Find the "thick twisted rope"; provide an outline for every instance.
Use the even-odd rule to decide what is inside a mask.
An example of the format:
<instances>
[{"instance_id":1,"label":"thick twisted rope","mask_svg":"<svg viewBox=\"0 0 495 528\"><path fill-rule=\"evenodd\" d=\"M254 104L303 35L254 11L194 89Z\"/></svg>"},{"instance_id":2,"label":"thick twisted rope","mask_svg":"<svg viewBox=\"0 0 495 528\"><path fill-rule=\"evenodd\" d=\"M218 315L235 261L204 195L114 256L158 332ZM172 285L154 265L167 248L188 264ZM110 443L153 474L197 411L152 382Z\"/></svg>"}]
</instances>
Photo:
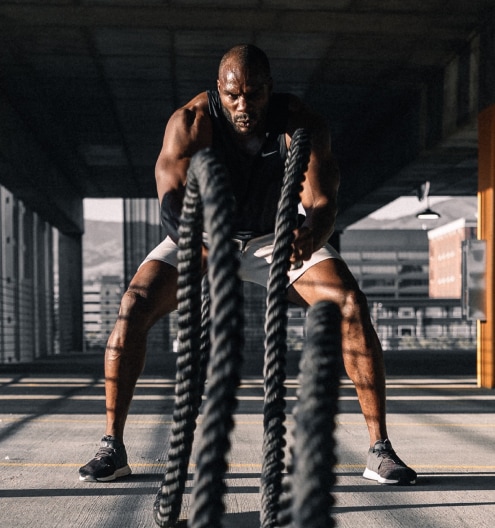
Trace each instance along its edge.
<instances>
[{"instance_id":1,"label":"thick twisted rope","mask_svg":"<svg viewBox=\"0 0 495 528\"><path fill-rule=\"evenodd\" d=\"M210 297L208 277L205 275L202 280L201 285L201 297L202 301L201 306L201 324L200 347L200 357L199 386L202 394L204 390L206 378L207 366L209 359L211 345L210 338Z\"/></svg>"},{"instance_id":2,"label":"thick twisted rope","mask_svg":"<svg viewBox=\"0 0 495 528\"><path fill-rule=\"evenodd\" d=\"M179 249L178 307L179 311L179 355L186 359L178 361L178 370L183 371L183 364L187 364L188 395L182 394L182 375L177 375L176 404L169 457L158 505L155 509L155 520L160 526L170 527L175 525L179 516L197 415L204 383L211 323L211 357L209 367L209 393L204 413L202 442L199 450L190 522L195 528L220 526L220 518L224 509L222 498L224 489L223 477L227 468L226 455L230 447L229 434L233 427L233 412L236 405L235 392L239 384L242 346L241 286L237 271L238 264L232 239L231 219L233 215L234 205L232 194L228 190L226 172L210 148L196 154L191 161L181 218ZM203 209L206 231L210 233L210 257L208 279L203 279L203 302L200 306L198 293L200 289L202 220ZM209 281L215 294L211 302L207 289ZM201 328L197 316L203 312ZM212 315L213 324L208 317L209 309Z\"/></svg>"},{"instance_id":3,"label":"thick twisted rope","mask_svg":"<svg viewBox=\"0 0 495 528\"><path fill-rule=\"evenodd\" d=\"M234 425L233 414L237 404L236 392L239 385L243 343L242 330L242 293L238 270L239 264L232 239L233 235L231 221L234 211L233 196L228 187L226 169L215 158L213 151L209 149L195 155L191 162L191 175L197 179L203 201L205 214L205 228L210 237L208 276L212 293L211 300L211 355L208 367L208 395L204 410L201 441L199 445L189 524L190 528L220 528L222 515L224 511L223 495L225 490L224 475L228 467L226 457L230 447L230 433Z\"/></svg>"},{"instance_id":4,"label":"thick twisted rope","mask_svg":"<svg viewBox=\"0 0 495 528\"><path fill-rule=\"evenodd\" d=\"M294 230L297 226L297 212L301 185L309 161L310 145L309 133L299 128L293 135L285 166L284 181L278 207L273 255L267 288L267 303L265 327L265 343L264 380L265 392L264 415L263 459L261 481L261 528L275 528L277 524L277 515L279 507L279 500L282 490L282 478L285 441L285 372L287 345L287 294L289 261Z\"/></svg>"},{"instance_id":5,"label":"thick twisted rope","mask_svg":"<svg viewBox=\"0 0 495 528\"><path fill-rule=\"evenodd\" d=\"M179 230L178 259L178 290L177 294L178 304L178 353L176 369L175 402L165 473L154 507L155 522L162 528L167 528L175 526L180 513L197 418L201 401L202 389L200 389L201 363L201 250L202 204L196 193L190 192L185 195Z\"/></svg>"},{"instance_id":6,"label":"thick twisted rope","mask_svg":"<svg viewBox=\"0 0 495 528\"><path fill-rule=\"evenodd\" d=\"M281 507L282 511L279 517L279 526L295 528L331 528L335 525L331 515L331 508L334 502L331 492L335 479L333 468L336 462L334 433L339 389L339 359L341 355L341 316L339 307L332 302L323 301L312 306L308 312L306 327L306 343L300 365L298 402L294 412L295 428L293 432L294 438L290 476L285 490L288 494Z\"/></svg>"}]
</instances>

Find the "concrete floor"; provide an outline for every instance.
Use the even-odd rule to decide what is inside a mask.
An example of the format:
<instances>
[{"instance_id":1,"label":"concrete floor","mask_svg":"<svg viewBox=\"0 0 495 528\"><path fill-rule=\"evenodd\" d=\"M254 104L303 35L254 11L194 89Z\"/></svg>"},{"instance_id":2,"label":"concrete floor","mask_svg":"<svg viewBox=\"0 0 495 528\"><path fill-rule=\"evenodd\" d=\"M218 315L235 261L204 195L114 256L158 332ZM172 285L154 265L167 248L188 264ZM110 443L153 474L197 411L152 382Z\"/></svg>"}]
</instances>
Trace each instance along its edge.
<instances>
[{"instance_id":1,"label":"concrete floor","mask_svg":"<svg viewBox=\"0 0 495 528\"><path fill-rule=\"evenodd\" d=\"M68 528L77 527L92 528L153 527L152 504L163 474L173 401L174 355L152 352L136 392L126 430L126 444L133 475L110 483L85 483L78 480L77 469L94 455L104 430L104 398L101 354L45 360L28 365L0 367L0 528ZM353 387L346 378L342 379L336 434L338 463L336 467L337 481L333 494L336 500L333 515L338 527L423 528L492 527L495 516L495 391L476 388L473 353L419 352L387 353L389 433L398 454L419 473L418 484L412 487L384 487L362 478L368 444L367 433ZM262 385L259 360L250 360L245 367L236 418L223 524L225 528L250 528L259 526L262 422ZM292 421L290 413L295 399L297 356L289 354L288 371L288 426ZM190 479L184 495L182 517L187 518L192 483Z\"/></svg>"}]
</instances>

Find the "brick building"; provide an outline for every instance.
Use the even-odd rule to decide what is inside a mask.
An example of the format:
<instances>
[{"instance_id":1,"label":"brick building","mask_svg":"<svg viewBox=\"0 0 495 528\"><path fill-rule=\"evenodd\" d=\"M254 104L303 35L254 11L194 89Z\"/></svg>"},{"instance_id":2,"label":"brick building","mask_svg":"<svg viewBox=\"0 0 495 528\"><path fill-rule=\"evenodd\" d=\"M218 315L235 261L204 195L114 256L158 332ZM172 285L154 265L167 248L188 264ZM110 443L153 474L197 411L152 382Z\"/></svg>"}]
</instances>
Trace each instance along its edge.
<instances>
[{"instance_id":1,"label":"brick building","mask_svg":"<svg viewBox=\"0 0 495 528\"><path fill-rule=\"evenodd\" d=\"M463 241L476 238L476 220L472 220L461 218L457 220L428 231L430 272L429 277L429 298L461 298L462 288L462 247Z\"/></svg>"}]
</instances>

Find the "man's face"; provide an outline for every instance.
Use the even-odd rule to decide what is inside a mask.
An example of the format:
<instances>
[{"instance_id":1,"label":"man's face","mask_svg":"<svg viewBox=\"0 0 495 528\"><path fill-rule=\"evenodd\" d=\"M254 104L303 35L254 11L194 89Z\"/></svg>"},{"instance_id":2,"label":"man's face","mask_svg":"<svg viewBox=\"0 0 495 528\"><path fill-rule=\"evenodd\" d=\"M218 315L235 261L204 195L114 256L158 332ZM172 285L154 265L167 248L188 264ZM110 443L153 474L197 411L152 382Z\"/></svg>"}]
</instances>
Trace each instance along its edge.
<instances>
[{"instance_id":1,"label":"man's face","mask_svg":"<svg viewBox=\"0 0 495 528\"><path fill-rule=\"evenodd\" d=\"M230 62L221 70L217 83L224 114L236 133L243 136L247 136L259 132L264 132L265 120L271 92L271 81L259 75L254 71L248 71L244 68L240 68Z\"/></svg>"}]
</instances>

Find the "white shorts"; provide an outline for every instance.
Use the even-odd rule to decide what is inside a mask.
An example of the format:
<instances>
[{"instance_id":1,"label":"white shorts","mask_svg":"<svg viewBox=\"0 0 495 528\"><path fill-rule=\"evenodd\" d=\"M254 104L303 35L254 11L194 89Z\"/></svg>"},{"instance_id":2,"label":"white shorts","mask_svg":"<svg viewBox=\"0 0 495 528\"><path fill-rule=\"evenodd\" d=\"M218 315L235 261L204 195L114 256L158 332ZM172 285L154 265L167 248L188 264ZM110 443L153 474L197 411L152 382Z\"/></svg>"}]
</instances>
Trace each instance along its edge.
<instances>
[{"instance_id":1,"label":"white shorts","mask_svg":"<svg viewBox=\"0 0 495 528\"><path fill-rule=\"evenodd\" d=\"M270 234L255 238L248 241L243 249L239 253L240 264L239 273L241 280L258 284L266 288L268 281L270 265L272 261L272 255L274 243L274 234ZM178 246L168 237L157 246L150 252L141 265L148 261L155 260L161 261L177 268L178 262ZM302 267L288 271L290 285L295 281L310 268L321 261L332 258L341 259L339 254L331 245L327 244L313 254L311 259L303 262Z\"/></svg>"}]
</instances>

